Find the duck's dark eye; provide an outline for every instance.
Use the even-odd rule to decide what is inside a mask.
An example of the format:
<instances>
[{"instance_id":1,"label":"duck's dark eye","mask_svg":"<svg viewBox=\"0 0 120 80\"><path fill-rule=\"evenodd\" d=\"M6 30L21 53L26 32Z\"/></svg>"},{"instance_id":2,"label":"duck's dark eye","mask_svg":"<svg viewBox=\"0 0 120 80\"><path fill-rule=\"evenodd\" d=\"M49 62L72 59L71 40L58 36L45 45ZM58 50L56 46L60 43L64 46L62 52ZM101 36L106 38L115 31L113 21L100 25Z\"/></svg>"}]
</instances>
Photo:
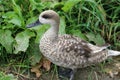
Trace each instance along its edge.
<instances>
[{"instance_id":1,"label":"duck's dark eye","mask_svg":"<svg viewBox=\"0 0 120 80\"><path fill-rule=\"evenodd\" d=\"M51 16L49 15L43 15L42 17L46 19L51 18Z\"/></svg>"}]
</instances>

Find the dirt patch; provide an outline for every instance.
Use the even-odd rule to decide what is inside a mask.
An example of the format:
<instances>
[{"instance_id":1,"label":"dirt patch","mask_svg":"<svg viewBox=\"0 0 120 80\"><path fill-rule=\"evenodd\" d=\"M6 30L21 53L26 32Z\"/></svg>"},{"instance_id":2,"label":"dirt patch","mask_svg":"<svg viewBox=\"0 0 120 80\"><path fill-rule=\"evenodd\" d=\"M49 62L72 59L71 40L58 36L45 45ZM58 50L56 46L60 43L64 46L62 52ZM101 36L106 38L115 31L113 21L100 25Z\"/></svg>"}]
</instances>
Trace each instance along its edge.
<instances>
[{"instance_id":1,"label":"dirt patch","mask_svg":"<svg viewBox=\"0 0 120 80\"><path fill-rule=\"evenodd\" d=\"M101 63L97 65L85 68L79 69L78 69L76 74L75 75L75 80L120 80L120 62L118 61L111 61L113 62L108 63L110 62L106 63ZM69 74L71 72L65 69L60 69L64 71L60 73L62 73L61 75L65 77L65 76L70 77L67 75L71 75ZM70 79L66 79L62 78L61 80L68 80ZM65 74L64 73L63 75L64 72L69 72Z\"/></svg>"},{"instance_id":2,"label":"dirt patch","mask_svg":"<svg viewBox=\"0 0 120 80\"><path fill-rule=\"evenodd\" d=\"M118 60L116 61L109 62L105 63L107 62L104 63L104 62L97 65L85 68L79 69L78 70L76 74L75 75L75 80L120 80L120 61ZM49 71L44 71L46 70L42 69L42 74L38 79L34 73L30 72L30 68L29 70L25 70L25 73L21 73L16 71L15 69L10 66L4 67L2 65L2 69L1 67L0 70L6 73L7 74L13 74L16 78L17 76L17 80L69 80L70 74L71 74L71 70L70 69L66 69L61 67L58 67L58 71L54 70L56 69L54 68L53 68ZM61 76L61 79L58 79L58 75L60 78ZM59 75L56 73L58 72L59 74Z\"/></svg>"}]
</instances>

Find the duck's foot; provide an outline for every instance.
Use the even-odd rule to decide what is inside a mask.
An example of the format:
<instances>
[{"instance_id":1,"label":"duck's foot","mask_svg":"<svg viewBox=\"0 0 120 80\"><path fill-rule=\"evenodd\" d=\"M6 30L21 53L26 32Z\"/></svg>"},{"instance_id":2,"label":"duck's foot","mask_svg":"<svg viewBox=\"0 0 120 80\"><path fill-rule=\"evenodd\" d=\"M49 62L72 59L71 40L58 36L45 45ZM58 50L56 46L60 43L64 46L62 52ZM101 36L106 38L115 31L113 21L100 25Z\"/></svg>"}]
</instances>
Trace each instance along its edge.
<instances>
[{"instance_id":1,"label":"duck's foot","mask_svg":"<svg viewBox=\"0 0 120 80\"><path fill-rule=\"evenodd\" d=\"M58 66L58 72L59 80L68 80L71 76L72 72L73 73L72 69L65 68L61 67Z\"/></svg>"},{"instance_id":2,"label":"duck's foot","mask_svg":"<svg viewBox=\"0 0 120 80\"><path fill-rule=\"evenodd\" d=\"M60 67L58 65L58 72L59 80L69 80L67 79L71 80L75 80L75 75L77 71L77 69L71 69Z\"/></svg>"},{"instance_id":3,"label":"duck's foot","mask_svg":"<svg viewBox=\"0 0 120 80\"><path fill-rule=\"evenodd\" d=\"M73 71L71 73L70 80L75 80L75 74L77 71L77 69L73 69Z\"/></svg>"}]
</instances>

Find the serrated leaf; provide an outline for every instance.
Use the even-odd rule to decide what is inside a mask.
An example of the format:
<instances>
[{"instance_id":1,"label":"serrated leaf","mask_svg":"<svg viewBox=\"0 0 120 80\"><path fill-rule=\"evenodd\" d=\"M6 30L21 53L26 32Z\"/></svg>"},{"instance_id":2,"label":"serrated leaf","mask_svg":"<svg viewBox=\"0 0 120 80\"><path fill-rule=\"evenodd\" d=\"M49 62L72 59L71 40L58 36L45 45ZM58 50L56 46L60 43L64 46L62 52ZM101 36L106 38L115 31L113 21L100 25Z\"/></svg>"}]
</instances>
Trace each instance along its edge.
<instances>
[{"instance_id":1,"label":"serrated leaf","mask_svg":"<svg viewBox=\"0 0 120 80\"><path fill-rule=\"evenodd\" d=\"M86 35L89 40L89 41L93 41L93 42L97 44L95 45L104 45L105 44L105 40L103 38L100 34L88 33Z\"/></svg>"},{"instance_id":2,"label":"serrated leaf","mask_svg":"<svg viewBox=\"0 0 120 80\"><path fill-rule=\"evenodd\" d=\"M12 44L14 40L12 36L11 37L12 33L10 30L0 30L0 42L2 45L2 47L3 45L8 53L12 53Z\"/></svg>"},{"instance_id":3,"label":"serrated leaf","mask_svg":"<svg viewBox=\"0 0 120 80\"><path fill-rule=\"evenodd\" d=\"M26 30L22 32L17 34L15 38L16 42L15 47L15 49L14 53L19 53L17 52L21 51L25 52L27 49L29 45L29 39L34 36L35 36L34 32L31 32L30 30Z\"/></svg>"}]
</instances>

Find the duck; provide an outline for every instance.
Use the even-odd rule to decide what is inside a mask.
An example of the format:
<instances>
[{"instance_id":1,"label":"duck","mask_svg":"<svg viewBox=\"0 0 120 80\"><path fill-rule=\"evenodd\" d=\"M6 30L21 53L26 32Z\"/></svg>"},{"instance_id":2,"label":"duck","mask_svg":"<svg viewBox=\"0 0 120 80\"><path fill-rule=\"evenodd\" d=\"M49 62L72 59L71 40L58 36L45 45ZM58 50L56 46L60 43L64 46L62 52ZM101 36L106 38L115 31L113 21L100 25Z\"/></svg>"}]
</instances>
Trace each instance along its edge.
<instances>
[{"instance_id":1,"label":"duck","mask_svg":"<svg viewBox=\"0 0 120 80\"><path fill-rule=\"evenodd\" d=\"M36 27L34 26L48 24L50 25L50 28L45 32L40 40L40 42L39 47L42 54L49 60L54 64L56 64L56 65L71 69L73 70L73 74L71 74L70 79L70 80L74 80L74 74L76 73L77 69L82 68L96 64L101 62L105 60L109 57L113 56L117 56L120 55L120 52L118 51L108 49L108 45L102 46L100 46L94 45L80 38L73 35L65 34L61 35L57 32L59 32L60 18L58 14L53 10L46 10L42 12L41 12L37 21L33 23L27 25L27 28Z\"/></svg>"}]
</instances>

